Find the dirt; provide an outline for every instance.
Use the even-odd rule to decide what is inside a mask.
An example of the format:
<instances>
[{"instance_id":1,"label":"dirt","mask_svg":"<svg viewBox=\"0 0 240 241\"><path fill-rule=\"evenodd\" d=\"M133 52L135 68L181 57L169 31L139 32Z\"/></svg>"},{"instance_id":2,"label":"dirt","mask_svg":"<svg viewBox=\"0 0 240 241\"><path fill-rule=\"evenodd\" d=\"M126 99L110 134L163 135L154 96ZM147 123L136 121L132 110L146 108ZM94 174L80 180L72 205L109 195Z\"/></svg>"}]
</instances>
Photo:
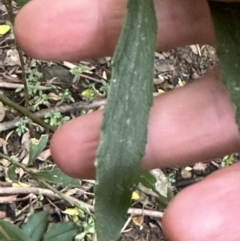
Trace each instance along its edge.
<instances>
[{"instance_id":1,"label":"dirt","mask_svg":"<svg viewBox=\"0 0 240 241\"><path fill-rule=\"evenodd\" d=\"M142 227L140 227L132 223L128 229L123 233L122 234L120 239L118 240L121 241L167 241L160 227L157 225L153 223L150 222L152 221L148 219L150 218L145 218L144 223Z\"/></svg>"}]
</instances>

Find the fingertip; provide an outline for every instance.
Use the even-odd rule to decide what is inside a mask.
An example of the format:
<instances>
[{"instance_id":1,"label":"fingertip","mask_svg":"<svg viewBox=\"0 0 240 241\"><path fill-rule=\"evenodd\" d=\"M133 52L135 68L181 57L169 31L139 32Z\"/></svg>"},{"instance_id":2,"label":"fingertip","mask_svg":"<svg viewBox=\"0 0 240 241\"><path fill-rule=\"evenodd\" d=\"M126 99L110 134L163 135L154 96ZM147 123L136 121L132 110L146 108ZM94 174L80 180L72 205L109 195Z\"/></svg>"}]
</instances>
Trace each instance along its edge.
<instances>
[{"instance_id":1,"label":"fingertip","mask_svg":"<svg viewBox=\"0 0 240 241\"><path fill-rule=\"evenodd\" d=\"M240 184L239 186L240 178L239 174L240 168L240 164L238 163L228 168L216 172L212 174L203 181L181 191L171 203L167 209L163 218L163 228L166 235L171 241L184 241L188 240L195 241L207 241L211 240L226 241L224 240L232 241L236 241L240 239L240 230L238 225L240 221L240 211L239 207L240 189Z\"/></svg>"},{"instance_id":2,"label":"fingertip","mask_svg":"<svg viewBox=\"0 0 240 241\"><path fill-rule=\"evenodd\" d=\"M25 5L17 15L14 29L17 41L22 48L29 56L40 59L49 60L70 60L90 59L99 57L110 56L113 52L116 44L118 40L125 14L127 0L103 0L99 1L93 0L73 0L69 1L61 0L34 0ZM178 0L162 1L155 0L155 7L159 24L158 28L157 45L158 50L164 50L197 43L202 44L213 44L215 39L207 1L197 0L186 0L180 3Z\"/></svg>"},{"instance_id":3,"label":"fingertip","mask_svg":"<svg viewBox=\"0 0 240 241\"><path fill-rule=\"evenodd\" d=\"M230 101L230 96L226 89L217 78L218 74L215 70L206 76L182 88L178 88L171 92L162 95L156 98L150 116L148 132L148 141L146 151L146 158L149 160L145 164L147 168L174 167L184 165L190 165L195 163L209 160L223 156L232 153L239 152L240 148L240 141L238 129L235 119L235 111Z\"/></svg>"},{"instance_id":4,"label":"fingertip","mask_svg":"<svg viewBox=\"0 0 240 241\"><path fill-rule=\"evenodd\" d=\"M56 131L53 136L50 146L53 160L65 173L71 176L76 178L93 179L95 176L95 169L94 164L95 154L98 146L99 138L100 126L102 117L101 110L75 119L65 124Z\"/></svg>"},{"instance_id":5,"label":"fingertip","mask_svg":"<svg viewBox=\"0 0 240 241\"><path fill-rule=\"evenodd\" d=\"M72 0L70 5L68 1L62 0L34 0L25 5L20 11L16 17L14 30L17 42L24 51L30 56L38 59L49 60L76 60L96 57L102 55L102 51L108 53L108 49L104 41L103 28L101 16L101 13L98 8L98 4L93 4L87 0L77 1L79 0Z\"/></svg>"}]
</instances>

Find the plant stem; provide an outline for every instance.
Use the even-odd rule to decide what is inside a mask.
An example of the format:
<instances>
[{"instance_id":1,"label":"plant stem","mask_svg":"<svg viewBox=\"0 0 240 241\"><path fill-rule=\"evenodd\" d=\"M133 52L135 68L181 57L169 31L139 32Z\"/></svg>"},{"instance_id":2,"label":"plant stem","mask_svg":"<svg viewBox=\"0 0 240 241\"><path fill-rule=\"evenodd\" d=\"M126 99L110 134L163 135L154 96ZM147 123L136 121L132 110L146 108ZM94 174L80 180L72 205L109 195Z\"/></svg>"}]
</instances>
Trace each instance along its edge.
<instances>
[{"instance_id":1,"label":"plant stem","mask_svg":"<svg viewBox=\"0 0 240 241\"><path fill-rule=\"evenodd\" d=\"M24 94L25 106L28 110L29 108L29 101L30 97L28 91L28 86L26 74L24 60L22 51L16 42L15 42L17 53L18 51L18 54L20 62L22 74L22 78L21 79L24 86ZM3 2L6 7L8 13L9 19L13 27L14 27L15 18L12 6L12 0L3 0ZM34 137L34 129L32 123L32 121L30 120L28 125L30 132L30 136Z\"/></svg>"},{"instance_id":2,"label":"plant stem","mask_svg":"<svg viewBox=\"0 0 240 241\"><path fill-rule=\"evenodd\" d=\"M22 73L22 82L24 86L24 90L25 106L27 108L29 108L29 96L27 82L25 68L24 64L24 60L22 51L17 44L18 43L14 43L16 44L16 49L18 53L21 67ZM10 23L11 21L12 26L14 26L15 18L13 11L12 4L12 0L3 0L3 2L6 7L9 17Z\"/></svg>"},{"instance_id":3,"label":"plant stem","mask_svg":"<svg viewBox=\"0 0 240 241\"><path fill-rule=\"evenodd\" d=\"M25 103L25 107L28 108L29 104L29 97L27 85L26 76L24 65L24 63L23 54L21 50L16 43L16 48L18 52L20 62L22 73L22 81L24 85L24 89ZM11 21L12 26L14 26L15 18L13 11L12 4L12 0L3 0L3 2L6 7L9 17L10 23Z\"/></svg>"},{"instance_id":4,"label":"plant stem","mask_svg":"<svg viewBox=\"0 0 240 241\"><path fill-rule=\"evenodd\" d=\"M38 180L39 179L35 176L34 178L42 183L42 184L50 190L57 194L63 199L68 202L71 206L75 206L83 211L89 215L92 216L94 215L89 211L87 207L83 207L83 205L80 205L79 202L77 202L71 198L70 198L56 189L48 183L47 182L42 180Z\"/></svg>"},{"instance_id":5,"label":"plant stem","mask_svg":"<svg viewBox=\"0 0 240 241\"><path fill-rule=\"evenodd\" d=\"M15 19L12 7L12 0L3 0L3 2L5 6L9 16L9 19L12 25L14 25L14 19Z\"/></svg>"},{"instance_id":6,"label":"plant stem","mask_svg":"<svg viewBox=\"0 0 240 241\"><path fill-rule=\"evenodd\" d=\"M46 123L41 119L32 113L27 109L23 107L12 101L8 98L7 97L0 94L0 100L2 103L11 107L18 111L20 113L26 116L32 120L34 122L38 124L47 130L53 132L55 132L56 128L51 126Z\"/></svg>"},{"instance_id":7,"label":"plant stem","mask_svg":"<svg viewBox=\"0 0 240 241\"><path fill-rule=\"evenodd\" d=\"M8 156L1 153L0 152L0 157L1 157L7 160L13 164L14 165L21 168L26 172L29 174L36 180L45 186L50 190L55 193L72 206L75 206L83 211L89 215L93 216L93 215L89 210L88 208L83 205L85 204L80 204L79 202L74 200L74 199L69 197L62 193L45 181L40 179L36 176L34 172L28 168L28 167L21 163Z\"/></svg>"}]
</instances>

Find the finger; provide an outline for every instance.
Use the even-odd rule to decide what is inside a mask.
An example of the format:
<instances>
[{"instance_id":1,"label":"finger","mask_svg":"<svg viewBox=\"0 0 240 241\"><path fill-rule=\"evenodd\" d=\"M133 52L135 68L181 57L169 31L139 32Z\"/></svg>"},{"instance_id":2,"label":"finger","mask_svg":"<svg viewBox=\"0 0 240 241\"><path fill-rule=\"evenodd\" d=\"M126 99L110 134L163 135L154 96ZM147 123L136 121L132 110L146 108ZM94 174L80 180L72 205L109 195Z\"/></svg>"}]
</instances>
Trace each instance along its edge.
<instances>
[{"instance_id":1,"label":"finger","mask_svg":"<svg viewBox=\"0 0 240 241\"><path fill-rule=\"evenodd\" d=\"M105 56L108 56L112 54L119 36L125 13L127 0L103 0L99 1L93 0L71 0L67 1L63 0L34 0L25 5L16 17L15 28L16 39L25 52L30 56L40 59L51 60L75 60ZM157 41L157 46L158 50L170 49L175 47L198 43L200 44L213 43L214 39L213 28L210 16L208 5L206 0L173 0L163 1L155 0L155 5L159 27Z\"/></svg>"},{"instance_id":2,"label":"finger","mask_svg":"<svg viewBox=\"0 0 240 241\"><path fill-rule=\"evenodd\" d=\"M180 192L170 204L165 213L163 220L163 227L166 234L171 241L184 241L188 240L195 241L207 241L211 240L224 241L236 241L240 240L240 228L239 230L240 214L239 202L240 196L240 164L238 163L228 168L215 172L201 182L194 185Z\"/></svg>"},{"instance_id":3,"label":"finger","mask_svg":"<svg viewBox=\"0 0 240 241\"><path fill-rule=\"evenodd\" d=\"M150 169L158 167L167 167L178 166L206 160L213 158L220 157L228 153L236 152L240 150L240 144L237 127L234 121L234 111L229 101L229 97L226 91L218 81L213 73L187 86L159 96L155 99L154 104L151 110L148 128L148 139L146 149L146 153L142 165L144 169ZM102 112L98 111L75 119L67 123L58 129L52 138L51 147L52 156L55 161L64 172L75 177L86 178L93 178L95 171L93 162L94 162L96 150L99 142L100 125L102 118Z\"/></svg>"}]
</instances>

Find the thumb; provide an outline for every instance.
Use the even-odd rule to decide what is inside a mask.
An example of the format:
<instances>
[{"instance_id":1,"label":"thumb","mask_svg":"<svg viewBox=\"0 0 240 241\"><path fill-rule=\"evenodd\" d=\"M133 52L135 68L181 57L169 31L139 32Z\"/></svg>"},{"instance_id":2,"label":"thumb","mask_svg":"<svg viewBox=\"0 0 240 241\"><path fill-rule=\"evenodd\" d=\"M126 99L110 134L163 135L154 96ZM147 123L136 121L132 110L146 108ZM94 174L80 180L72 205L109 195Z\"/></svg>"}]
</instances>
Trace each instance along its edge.
<instances>
[{"instance_id":1,"label":"thumb","mask_svg":"<svg viewBox=\"0 0 240 241\"><path fill-rule=\"evenodd\" d=\"M240 230L239 226L240 220L240 210L239 206L240 194L240 162L230 167L217 171L202 181L187 188L180 192L170 204L165 213L163 220L163 228L168 238L172 241L208 241L212 240L217 241L240 241Z\"/></svg>"}]
</instances>

